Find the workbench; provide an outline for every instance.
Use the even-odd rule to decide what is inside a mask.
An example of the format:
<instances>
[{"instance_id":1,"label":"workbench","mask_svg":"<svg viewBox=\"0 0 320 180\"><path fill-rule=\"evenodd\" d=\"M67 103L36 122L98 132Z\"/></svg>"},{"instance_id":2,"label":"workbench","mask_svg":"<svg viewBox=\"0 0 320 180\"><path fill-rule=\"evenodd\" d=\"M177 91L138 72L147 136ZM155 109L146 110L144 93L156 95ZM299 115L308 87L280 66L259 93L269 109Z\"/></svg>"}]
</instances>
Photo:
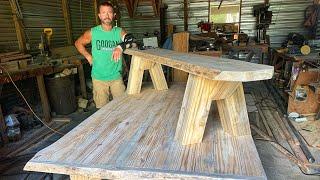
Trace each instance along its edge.
<instances>
[{"instance_id":1,"label":"workbench","mask_svg":"<svg viewBox=\"0 0 320 180\"><path fill-rule=\"evenodd\" d=\"M8 71L13 81L17 81L25 79L30 78L36 77L37 81L37 84L40 96L43 111L44 119L48 123L51 119L51 112L44 81L44 75L48 75L60 72L67 68L77 68L79 76L81 89L81 93L84 98L87 98L86 87L85 83L84 72L81 57L76 56L74 57L64 58L71 62L67 64L55 65L30 65L24 69L20 69L16 71ZM0 84L11 83L11 81L9 77L4 70L0 76ZM2 112L0 111L0 132L4 137L5 133L5 124L3 118ZM6 136L2 139L7 142ZM0 108L1 110L1 103Z\"/></svg>"},{"instance_id":2,"label":"workbench","mask_svg":"<svg viewBox=\"0 0 320 180\"><path fill-rule=\"evenodd\" d=\"M254 55L260 58L259 64L265 64L264 59L265 55L268 55L269 49L269 45L265 44L252 44L254 45L238 46L230 46L231 50L230 49L229 53L237 54L237 58L239 59L239 52L241 51L248 52L248 54L246 58L246 61L250 62Z\"/></svg>"},{"instance_id":3,"label":"workbench","mask_svg":"<svg viewBox=\"0 0 320 180\"><path fill-rule=\"evenodd\" d=\"M273 48L273 57L271 63L274 66L276 74L274 80L272 84L275 88L274 88L279 95L282 104L288 105L287 109L287 113L296 112L300 114L306 115L310 115L315 114L319 111L319 104L317 98L317 93L310 89L306 88L306 92L307 98L304 100L296 100L296 89L300 86L305 86L311 83L315 83L319 81L319 70L318 68L320 61L319 51L312 51L309 55L295 54L288 54L282 51ZM285 106L282 111L286 111L286 107Z\"/></svg>"},{"instance_id":4,"label":"workbench","mask_svg":"<svg viewBox=\"0 0 320 180\"><path fill-rule=\"evenodd\" d=\"M294 61L316 61L320 59L319 53L320 53L320 52L311 52L313 53L311 53L307 55L301 55L285 54L285 55L290 58Z\"/></svg>"},{"instance_id":5,"label":"workbench","mask_svg":"<svg viewBox=\"0 0 320 180\"><path fill-rule=\"evenodd\" d=\"M59 140L36 154L25 166L23 170L65 174L70 175L71 179L136 179L140 178L205 179L219 178L242 179L266 179L266 177L251 135L243 89L242 82L270 79L273 74L273 67L227 59L182 53L161 49L140 50L134 49L128 49L124 52L132 56L128 85L126 94L112 101L99 110ZM169 90L162 69L163 64L189 73L187 85L172 84ZM142 87L142 81L144 70L149 70L154 88Z\"/></svg>"},{"instance_id":6,"label":"workbench","mask_svg":"<svg viewBox=\"0 0 320 180\"><path fill-rule=\"evenodd\" d=\"M279 51L275 49L273 49L273 55L272 60L270 64L274 66L276 71L278 69L279 69L285 65L287 61L296 62L302 63L307 61L310 62L319 62L320 60L319 52L313 52L307 55L291 54L284 53Z\"/></svg>"}]
</instances>

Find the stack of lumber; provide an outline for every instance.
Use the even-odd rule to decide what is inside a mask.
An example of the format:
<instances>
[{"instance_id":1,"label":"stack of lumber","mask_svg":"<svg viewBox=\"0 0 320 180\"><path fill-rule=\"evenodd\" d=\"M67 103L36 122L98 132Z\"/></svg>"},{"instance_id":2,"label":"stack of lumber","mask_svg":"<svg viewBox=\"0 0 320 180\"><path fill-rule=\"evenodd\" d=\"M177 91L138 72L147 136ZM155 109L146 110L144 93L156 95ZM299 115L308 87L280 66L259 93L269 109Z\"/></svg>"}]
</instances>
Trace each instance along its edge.
<instances>
[{"instance_id":1,"label":"stack of lumber","mask_svg":"<svg viewBox=\"0 0 320 180\"><path fill-rule=\"evenodd\" d=\"M17 71L17 70L26 68L31 62L32 60L32 56L29 54L22 53L18 51L13 52L1 53L0 54L0 63L1 67L8 71Z\"/></svg>"},{"instance_id":2,"label":"stack of lumber","mask_svg":"<svg viewBox=\"0 0 320 180\"><path fill-rule=\"evenodd\" d=\"M295 123L283 116L283 115L276 104L271 97L272 97L264 83L259 82L252 86L246 87L250 92L251 97L253 98L255 103L248 106L254 105L257 110L258 116L250 116L255 118L251 118L251 128L256 139L262 139L266 141L269 141L271 145L291 161L297 165L305 174L314 174L319 172L320 162L319 164L320 157L313 156L317 154L312 154L312 147L307 144L309 143L302 140L304 139L294 126Z\"/></svg>"}]
</instances>

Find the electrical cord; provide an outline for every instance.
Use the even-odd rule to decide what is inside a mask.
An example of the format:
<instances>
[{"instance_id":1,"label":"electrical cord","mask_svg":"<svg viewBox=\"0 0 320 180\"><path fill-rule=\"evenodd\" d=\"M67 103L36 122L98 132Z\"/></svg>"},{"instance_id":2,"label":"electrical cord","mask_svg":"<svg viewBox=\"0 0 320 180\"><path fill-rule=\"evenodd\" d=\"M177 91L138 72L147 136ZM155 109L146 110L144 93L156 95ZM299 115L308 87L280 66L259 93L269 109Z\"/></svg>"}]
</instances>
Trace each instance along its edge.
<instances>
[{"instance_id":1,"label":"electrical cord","mask_svg":"<svg viewBox=\"0 0 320 180\"><path fill-rule=\"evenodd\" d=\"M0 65L0 67L8 76L11 82L16 89L19 93L22 98L32 113L39 121L49 129L55 133L62 135L62 136L65 135L65 134L58 131L52 128L47 124L34 112L32 108L28 102L25 97L19 89L13 80L10 74L4 67Z\"/></svg>"}]
</instances>

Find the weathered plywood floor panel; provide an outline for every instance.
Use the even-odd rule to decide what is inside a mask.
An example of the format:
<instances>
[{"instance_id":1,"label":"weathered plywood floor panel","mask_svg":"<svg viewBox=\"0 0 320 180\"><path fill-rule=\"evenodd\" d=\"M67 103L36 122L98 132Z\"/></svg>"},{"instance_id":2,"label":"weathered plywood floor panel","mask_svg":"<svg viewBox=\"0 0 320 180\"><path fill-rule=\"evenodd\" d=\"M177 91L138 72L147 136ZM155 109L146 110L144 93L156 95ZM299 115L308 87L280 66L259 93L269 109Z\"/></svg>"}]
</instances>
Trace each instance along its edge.
<instances>
[{"instance_id":1,"label":"weathered plywood floor panel","mask_svg":"<svg viewBox=\"0 0 320 180\"><path fill-rule=\"evenodd\" d=\"M144 89L140 95L126 96L114 100L91 116L62 138L50 146L36 154L25 166L25 170L65 174L88 175L101 178L152 178L206 178L217 177L265 179L265 174L255 146L251 136L245 136L234 138L224 133L220 124L216 109L209 116L203 142L195 145L183 146L174 140L174 136L184 92L184 85L172 85L168 91L156 91L152 89Z\"/></svg>"}]
</instances>

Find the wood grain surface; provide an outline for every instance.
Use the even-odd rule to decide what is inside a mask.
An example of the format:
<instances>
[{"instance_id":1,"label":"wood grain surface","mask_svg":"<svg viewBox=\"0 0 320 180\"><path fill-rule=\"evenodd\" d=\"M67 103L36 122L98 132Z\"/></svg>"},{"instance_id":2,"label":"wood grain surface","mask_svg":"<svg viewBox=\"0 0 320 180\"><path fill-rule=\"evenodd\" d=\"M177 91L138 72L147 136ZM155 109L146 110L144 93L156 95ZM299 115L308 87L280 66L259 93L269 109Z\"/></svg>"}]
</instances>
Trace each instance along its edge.
<instances>
[{"instance_id":1,"label":"wood grain surface","mask_svg":"<svg viewBox=\"0 0 320 180\"><path fill-rule=\"evenodd\" d=\"M127 49L124 53L135 56L162 64L168 66L185 71L186 72L203 77L214 80L231 81L239 81L243 82L263 80L272 78L274 70L272 66L250 63L237 60L214 57L203 56L189 53L177 52L171 50L161 49L151 49L145 50L131 49Z\"/></svg>"},{"instance_id":2,"label":"wood grain surface","mask_svg":"<svg viewBox=\"0 0 320 180\"><path fill-rule=\"evenodd\" d=\"M144 178L166 178L201 179L226 178L237 179L241 178L250 179L266 179L264 171L255 146L251 136L232 137L223 131L218 117L217 108L213 105L210 111L202 143L184 146L174 140L175 128L177 124L185 88L181 85L172 85L168 91L159 91L149 88L143 88L141 94L131 95L126 95L112 101L84 121L70 132L53 144L37 153L26 165L24 170L64 174L70 174L74 179L83 177L112 179L119 178L127 179Z\"/></svg>"}]
</instances>

